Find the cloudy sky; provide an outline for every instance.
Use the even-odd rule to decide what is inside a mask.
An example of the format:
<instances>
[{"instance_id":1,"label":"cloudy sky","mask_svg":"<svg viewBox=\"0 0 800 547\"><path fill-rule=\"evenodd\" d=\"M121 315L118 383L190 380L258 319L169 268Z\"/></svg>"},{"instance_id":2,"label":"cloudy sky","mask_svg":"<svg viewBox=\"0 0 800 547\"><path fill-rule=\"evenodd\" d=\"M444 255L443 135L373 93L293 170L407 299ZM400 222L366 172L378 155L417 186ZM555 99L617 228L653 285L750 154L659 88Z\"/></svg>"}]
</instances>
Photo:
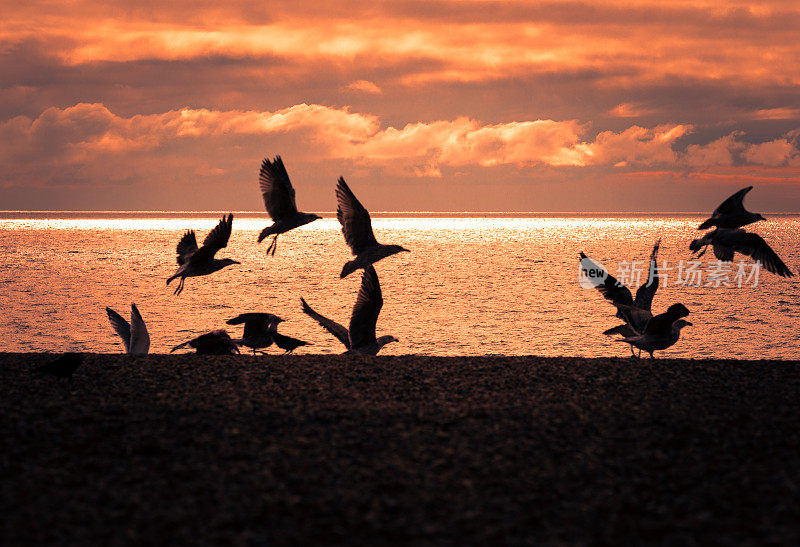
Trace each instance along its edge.
<instances>
[{"instance_id":1,"label":"cloudy sky","mask_svg":"<svg viewBox=\"0 0 800 547\"><path fill-rule=\"evenodd\" d=\"M759 211L799 211L800 203L800 8L796 1L733 2L668 0L535 2L421 0L297 2L293 0L54 1L0 2L0 209L94 209L263 210L256 180L261 159L281 154L297 190L301 210L334 211L334 183L341 174L370 210L507 211L704 211L744 185L755 185L747 204Z\"/></svg>"}]
</instances>

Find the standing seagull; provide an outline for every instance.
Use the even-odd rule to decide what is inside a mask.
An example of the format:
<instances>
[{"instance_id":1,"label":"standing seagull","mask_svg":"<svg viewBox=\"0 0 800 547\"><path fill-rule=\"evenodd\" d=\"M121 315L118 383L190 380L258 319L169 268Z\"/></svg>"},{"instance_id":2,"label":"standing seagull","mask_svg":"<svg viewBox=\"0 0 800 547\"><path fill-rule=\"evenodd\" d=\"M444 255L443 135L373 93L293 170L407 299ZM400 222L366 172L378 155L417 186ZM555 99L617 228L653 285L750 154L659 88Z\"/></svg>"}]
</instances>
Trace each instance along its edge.
<instances>
[{"instance_id":1,"label":"standing seagull","mask_svg":"<svg viewBox=\"0 0 800 547\"><path fill-rule=\"evenodd\" d=\"M347 243L356 259L346 262L339 277L343 278L357 269L367 267L384 258L400 252L411 252L400 245L386 245L378 243L374 236L369 213L357 199L341 176L336 187L337 203L337 218L342 227L342 232Z\"/></svg>"},{"instance_id":2,"label":"standing seagull","mask_svg":"<svg viewBox=\"0 0 800 547\"><path fill-rule=\"evenodd\" d=\"M757 234L748 232L743 229L731 229L717 228L705 234L702 238L693 240L690 244L690 250L696 253L698 258L704 254L708 245L712 245L714 254L719 261L728 262L733 261L735 251L744 254L759 262L769 271L783 277L793 277L792 272L766 242L763 238Z\"/></svg>"},{"instance_id":3,"label":"standing seagull","mask_svg":"<svg viewBox=\"0 0 800 547\"><path fill-rule=\"evenodd\" d=\"M244 323L244 329L242 338L234 341L238 344L251 348L254 355L257 349L269 347L274 341L274 335L277 334L277 325L285 320L271 313L264 313L252 312L240 314L236 317L229 320L225 323L232 325L236 325Z\"/></svg>"},{"instance_id":4,"label":"standing seagull","mask_svg":"<svg viewBox=\"0 0 800 547\"><path fill-rule=\"evenodd\" d=\"M385 344L400 341L393 336L387 335L376 338L376 329L377 321L383 302L379 281L373 266L367 266L364 271L360 288L350 319L349 329L338 323L321 315L312 309L301 296L303 312L310 316L335 337L348 349L347 353L358 353L368 355L376 355Z\"/></svg>"},{"instance_id":5,"label":"standing seagull","mask_svg":"<svg viewBox=\"0 0 800 547\"><path fill-rule=\"evenodd\" d=\"M185 280L188 277L208 275L222 269L228 265L241 263L230 258L220 259L213 258L220 249L226 247L232 230L233 214L223 217L215 228L204 239L202 247L198 248L194 230L187 231L177 245L177 260L179 267L175 274L167 279L167 286L174 279L180 277L180 283L173 294L178 295L182 292Z\"/></svg>"},{"instance_id":6,"label":"standing seagull","mask_svg":"<svg viewBox=\"0 0 800 547\"><path fill-rule=\"evenodd\" d=\"M617 340L619 342L624 342L650 353L650 357L653 358L653 352L657 350L663 350L673 345L678 341L681 329L686 326L690 326L693 324L681 318L689 315L689 310L682 304L678 303L669 307L667 311L651 318L648 322L642 333Z\"/></svg>"},{"instance_id":7,"label":"standing seagull","mask_svg":"<svg viewBox=\"0 0 800 547\"><path fill-rule=\"evenodd\" d=\"M34 369L37 374L48 374L54 376L59 379L67 377L70 384L72 384L72 377L74 373L79 367L83 361L84 357L82 353L69 352L63 354L57 358Z\"/></svg>"},{"instance_id":8,"label":"standing seagull","mask_svg":"<svg viewBox=\"0 0 800 547\"><path fill-rule=\"evenodd\" d=\"M189 346L196 349L196 354L217 355L226 355L239 353L239 349L235 343L224 329L220 329L206 333L188 341L175 346L169 351L171 353L188 345Z\"/></svg>"},{"instance_id":9,"label":"standing seagull","mask_svg":"<svg viewBox=\"0 0 800 547\"><path fill-rule=\"evenodd\" d=\"M258 238L259 243L268 236L275 234L267 250L267 254L274 255L276 248L278 235L321 218L319 215L299 212L296 205L295 192L280 156L276 156L271 163L267 158L262 161L259 177L259 183L266 209L274 224L262 230Z\"/></svg>"},{"instance_id":10,"label":"standing seagull","mask_svg":"<svg viewBox=\"0 0 800 547\"><path fill-rule=\"evenodd\" d=\"M626 323L604 331L603 334L610 336L616 334L624 336L633 336L641 332L652 315L651 310L653 299L659 285L659 279L657 265L657 257L661 240L655 242L650 258L648 278L638 289L634 298L628 288L622 284L614 277L606 272L606 276L602 282L594 286L601 293L603 297L617 307L616 317L627 321ZM605 270L581 251L580 255L582 266L588 265L597 270ZM624 316L619 306L628 306L632 309Z\"/></svg>"},{"instance_id":11,"label":"standing seagull","mask_svg":"<svg viewBox=\"0 0 800 547\"><path fill-rule=\"evenodd\" d=\"M743 200L745 196L754 186L750 186L739 191L732 195L719 205L714 211L711 217L699 225L698 229L707 229L715 226L720 228L735 229L760 220L767 220L761 214L749 212L743 207Z\"/></svg>"},{"instance_id":12,"label":"standing seagull","mask_svg":"<svg viewBox=\"0 0 800 547\"><path fill-rule=\"evenodd\" d=\"M276 332L273 335L275 344L280 348L284 350L286 354L291 353L299 347L313 344Z\"/></svg>"},{"instance_id":13,"label":"standing seagull","mask_svg":"<svg viewBox=\"0 0 800 547\"><path fill-rule=\"evenodd\" d=\"M148 353L150 345L150 338L145 324L135 304L131 303L131 322L130 324L119 314L109 307L106 307L106 312L113 328L121 338L127 354L136 355L143 355Z\"/></svg>"}]
</instances>

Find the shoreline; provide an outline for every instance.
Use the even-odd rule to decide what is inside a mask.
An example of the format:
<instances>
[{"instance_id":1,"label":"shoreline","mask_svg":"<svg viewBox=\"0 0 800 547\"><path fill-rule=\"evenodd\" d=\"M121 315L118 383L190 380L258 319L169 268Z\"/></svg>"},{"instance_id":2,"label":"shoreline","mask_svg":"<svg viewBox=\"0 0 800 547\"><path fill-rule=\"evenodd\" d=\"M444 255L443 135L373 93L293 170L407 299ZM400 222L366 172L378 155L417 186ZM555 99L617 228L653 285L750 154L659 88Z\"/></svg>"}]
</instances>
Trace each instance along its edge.
<instances>
[{"instance_id":1,"label":"shoreline","mask_svg":"<svg viewBox=\"0 0 800 547\"><path fill-rule=\"evenodd\" d=\"M55 354L0 354L0 433L6 442L0 458L4 544L181 542L271 544L325 543L336 544L579 543L794 543L800 540L800 427L800 361L697 360L609 358L350 356L232 356L87 354L70 388L63 382L31 375L30 368L54 358Z\"/></svg>"}]
</instances>

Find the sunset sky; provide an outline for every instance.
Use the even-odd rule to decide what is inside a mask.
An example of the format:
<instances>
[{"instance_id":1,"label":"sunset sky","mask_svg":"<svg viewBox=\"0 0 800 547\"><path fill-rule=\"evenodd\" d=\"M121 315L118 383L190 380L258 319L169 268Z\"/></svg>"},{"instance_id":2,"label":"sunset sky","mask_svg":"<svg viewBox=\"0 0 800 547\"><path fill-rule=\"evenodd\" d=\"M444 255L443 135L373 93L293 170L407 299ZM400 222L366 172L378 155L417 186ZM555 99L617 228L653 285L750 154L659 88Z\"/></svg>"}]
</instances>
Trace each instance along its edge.
<instances>
[{"instance_id":1,"label":"sunset sky","mask_svg":"<svg viewBox=\"0 0 800 547\"><path fill-rule=\"evenodd\" d=\"M423 0L323 2L269 1L0 1L0 209L263 210L257 182L261 159L281 154L294 184L301 210L334 211L334 184L341 174L369 210L500 211L709 211L728 194L753 183L747 206L760 212L800 211L800 5L796 1L736 2L663 0L591 2L524 2Z\"/></svg>"}]
</instances>

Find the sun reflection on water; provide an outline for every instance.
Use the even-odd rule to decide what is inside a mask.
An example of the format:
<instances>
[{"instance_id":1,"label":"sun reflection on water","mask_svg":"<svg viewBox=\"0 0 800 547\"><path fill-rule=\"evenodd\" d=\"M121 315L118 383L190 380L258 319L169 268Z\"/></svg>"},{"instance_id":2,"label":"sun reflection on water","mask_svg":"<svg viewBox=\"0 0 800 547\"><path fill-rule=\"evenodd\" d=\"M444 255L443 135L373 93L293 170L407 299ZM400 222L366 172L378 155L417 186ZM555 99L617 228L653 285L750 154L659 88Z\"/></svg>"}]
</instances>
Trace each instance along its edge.
<instances>
[{"instance_id":1,"label":"sun reflection on water","mask_svg":"<svg viewBox=\"0 0 800 547\"><path fill-rule=\"evenodd\" d=\"M58 351L67 346L102 352L120 352L119 342L107 322L106 305L123 312L135 301L150 328L153 352L162 352L191 336L225 325L224 321L243 311L271 311L289 320L281 327L288 334L312 342L309 353L339 353L343 348L300 311L299 299L302 295L319 311L346 325L359 287L359 273L340 280L337 274L350 255L333 214L279 237L276 256L266 257L266 245L256 243L257 233L271 222L264 214L236 214L231 242L218 254L241 262L209 277L188 279L183 295L174 298L164 280L175 271L175 246L185 230L196 229L199 241L216 225L223 213L75 215L0 217L0 328L1 351ZM463 354L626 355L626 348L600 333L616 323L613 308L595 291L583 290L577 282L578 254L582 250L611 269L622 261L646 260L655 240L662 237L661 259L672 265L689 257L688 242L697 235L698 216L493 216L396 218L374 215L372 223L379 242L400 244L413 251L384 259L377 266L384 297L377 334L392 334L402 340L383 349L388 354L459 355ZM795 358L800 354L796 331L800 310L799 282L765 274L754 289L661 286L653 305L657 313L676 301L689 306L693 325L664 356L709 356ZM781 216L755 226L796 273L800 257L795 233L800 229L800 216Z\"/></svg>"}]
</instances>

